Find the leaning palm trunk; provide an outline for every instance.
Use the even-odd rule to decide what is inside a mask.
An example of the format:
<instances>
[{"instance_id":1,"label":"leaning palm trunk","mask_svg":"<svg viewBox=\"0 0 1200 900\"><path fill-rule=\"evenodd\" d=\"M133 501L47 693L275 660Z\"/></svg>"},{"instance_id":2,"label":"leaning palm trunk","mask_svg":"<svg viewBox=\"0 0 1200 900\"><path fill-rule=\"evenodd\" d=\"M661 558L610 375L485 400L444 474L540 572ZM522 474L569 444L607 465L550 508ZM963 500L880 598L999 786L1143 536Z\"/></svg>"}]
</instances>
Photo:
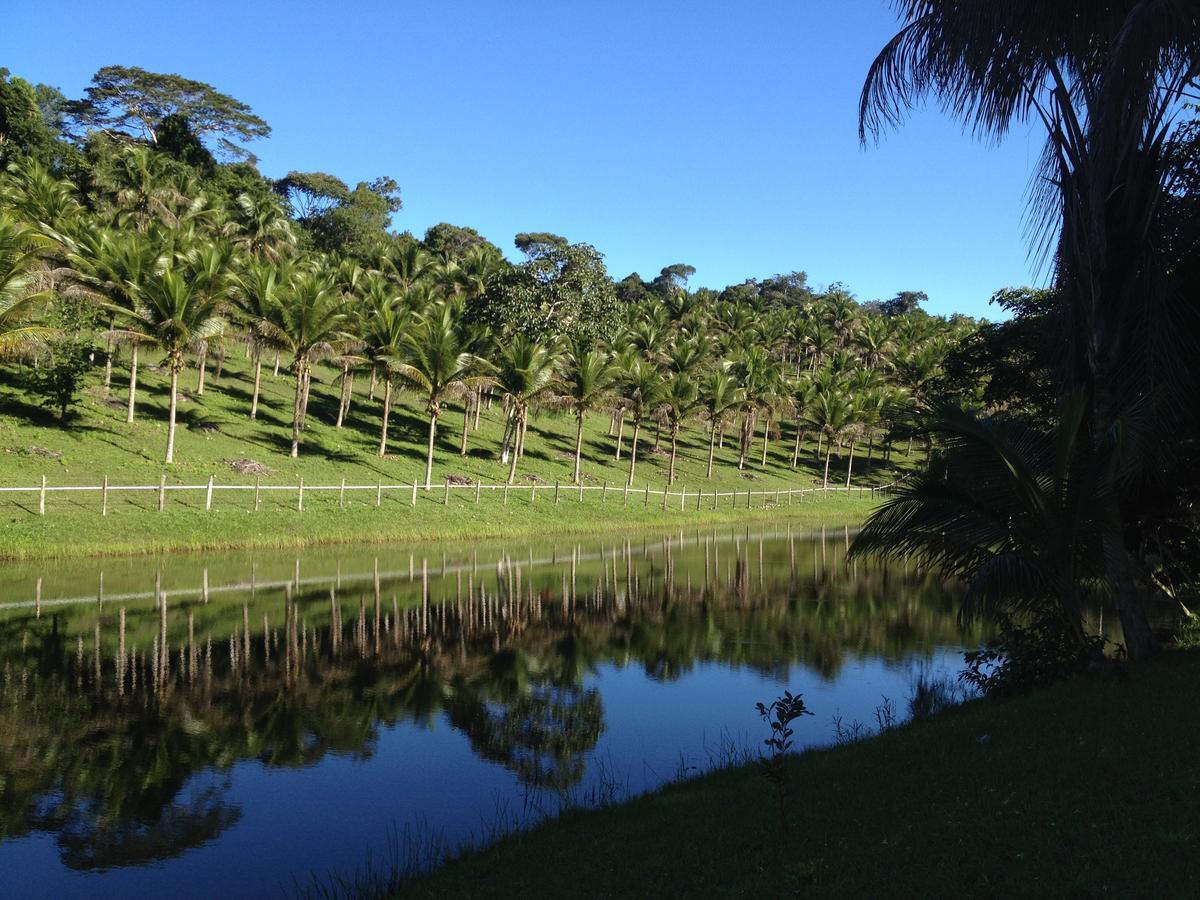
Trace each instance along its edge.
<instances>
[{"instance_id":1,"label":"leaning palm trunk","mask_svg":"<svg viewBox=\"0 0 1200 900\"><path fill-rule=\"evenodd\" d=\"M622 439L624 423L624 411L622 410L618 418L617 423L616 437L615 460L619 461L621 457Z\"/></svg>"},{"instance_id":2,"label":"leaning palm trunk","mask_svg":"<svg viewBox=\"0 0 1200 900\"><path fill-rule=\"evenodd\" d=\"M581 410L577 415L577 429L575 445L575 453L573 475L573 483L576 484L580 483L581 475L581 462L584 422L584 415Z\"/></svg>"},{"instance_id":3,"label":"leaning palm trunk","mask_svg":"<svg viewBox=\"0 0 1200 900\"><path fill-rule=\"evenodd\" d=\"M378 456L382 459L386 453L389 417L392 403L392 378L390 372L384 375L384 394L381 427L381 435Z\"/></svg>"},{"instance_id":4,"label":"leaning palm trunk","mask_svg":"<svg viewBox=\"0 0 1200 900\"><path fill-rule=\"evenodd\" d=\"M831 438L828 445L828 449L825 460L823 483L823 490L827 491L828 489L829 474L830 466L834 448L834 443Z\"/></svg>"},{"instance_id":5,"label":"leaning palm trunk","mask_svg":"<svg viewBox=\"0 0 1200 900\"><path fill-rule=\"evenodd\" d=\"M718 426L718 422L712 422L710 429L710 434L707 465L706 478L711 479L712 475Z\"/></svg>"},{"instance_id":6,"label":"leaning palm trunk","mask_svg":"<svg viewBox=\"0 0 1200 900\"><path fill-rule=\"evenodd\" d=\"M630 462L627 485L632 486L634 481L637 455L637 445L640 428L640 419L634 418L633 432L631 437L630 452L629 458Z\"/></svg>"},{"instance_id":7,"label":"leaning palm trunk","mask_svg":"<svg viewBox=\"0 0 1200 900\"><path fill-rule=\"evenodd\" d=\"M764 425L762 451L761 461L760 466L765 467L767 463L769 436L772 419L772 415L768 414L765 420Z\"/></svg>"},{"instance_id":8,"label":"leaning palm trunk","mask_svg":"<svg viewBox=\"0 0 1200 900\"><path fill-rule=\"evenodd\" d=\"M846 482L845 484L847 491L851 488L851 478L854 459L855 441L852 439L850 443L849 450Z\"/></svg>"},{"instance_id":9,"label":"leaning palm trunk","mask_svg":"<svg viewBox=\"0 0 1200 900\"><path fill-rule=\"evenodd\" d=\"M105 366L103 383L103 387L106 395L110 389L111 385L114 351L114 339L110 332L106 339ZM110 318L109 324L110 330L112 326L112 321Z\"/></svg>"},{"instance_id":10,"label":"leaning palm trunk","mask_svg":"<svg viewBox=\"0 0 1200 900\"><path fill-rule=\"evenodd\" d=\"M675 478L675 470L677 454L677 439L679 428L678 424L672 424L670 428L670 444L671 442L668 482L669 485L673 485Z\"/></svg>"},{"instance_id":11,"label":"leaning palm trunk","mask_svg":"<svg viewBox=\"0 0 1200 900\"><path fill-rule=\"evenodd\" d=\"M261 374L262 370L261 349L256 346L252 351L254 363L254 379L252 393L252 397L249 417L252 421L256 420L260 396L261 386Z\"/></svg>"},{"instance_id":12,"label":"leaning palm trunk","mask_svg":"<svg viewBox=\"0 0 1200 900\"><path fill-rule=\"evenodd\" d=\"M798 463L804 431L799 422L797 422L794 449L791 463L791 467L794 471L798 467Z\"/></svg>"},{"instance_id":13,"label":"leaning palm trunk","mask_svg":"<svg viewBox=\"0 0 1200 900\"><path fill-rule=\"evenodd\" d=\"M134 423L136 398L138 367L138 344L136 340L131 343L130 376L128 389L127 412L126 423Z\"/></svg>"},{"instance_id":14,"label":"leaning palm trunk","mask_svg":"<svg viewBox=\"0 0 1200 900\"><path fill-rule=\"evenodd\" d=\"M177 362L173 359L170 363L170 384L167 445L165 457L165 463L172 463L173 459L176 427L177 401L179 367L182 361Z\"/></svg>"},{"instance_id":15,"label":"leaning palm trunk","mask_svg":"<svg viewBox=\"0 0 1200 900\"><path fill-rule=\"evenodd\" d=\"M198 374L196 394L202 397L204 393L207 355L207 342L201 342L197 362Z\"/></svg>"},{"instance_id":16,"label":"leaning palm trunk","mask_svg":"<svg viewBox=\"0 0 1200 900\"><path fill-rule=\"evenodd\" d=\"M429 421L427 455L425 479L425 489L429 490L431 486L432 472L437 426L439 411L436 406L432 406L429 410L430 419Z\"/></svg>"},{"instance_id":17,"label":"leaning palm trunk","mask_svg":"<svg viewBox=\"0 0 1200 900\"><path fill-rule=\"evenodd\" d=\"M302 424L305 387L304 369L301 360L296 361L296 371L295 392L293 410L292 437L291 442L290 455L293 459L298 457Z\"/></svg>"},{"instance_id":18,"label":"leaning palm trunk","mask_svg":"<svg viewBox=\"0 0 1200 900\"><path fill-rule=\"evenodd\" d=\"M520 455L523 443L523 421L526 414L522 408L516 408L514 415L514 429L516 436L516 444L513 449L510 460L510 465L507 483L511 485L515 481L517 465Z\"/></svg>"},{"instance_id":19,"label":"leaning palm trunk","mask_svg":"<svg viewBox=\"0 0 1200 900\"><path fill-rule=\"evenodd\" d=\"M460 456L464 458L467 456L468 444L468 439L471 423L471 395L467 394L464 398L463 421L460 449Z\"/></svg>"}]
</instances>

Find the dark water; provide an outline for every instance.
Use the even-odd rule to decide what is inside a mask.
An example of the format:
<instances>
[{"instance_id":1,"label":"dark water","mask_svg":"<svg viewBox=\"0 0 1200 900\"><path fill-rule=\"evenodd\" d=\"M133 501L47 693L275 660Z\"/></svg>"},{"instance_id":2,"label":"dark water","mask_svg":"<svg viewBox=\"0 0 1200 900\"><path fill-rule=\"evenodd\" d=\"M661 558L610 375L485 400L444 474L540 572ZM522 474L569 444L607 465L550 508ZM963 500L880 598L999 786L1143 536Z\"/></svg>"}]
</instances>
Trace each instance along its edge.
<instances>
[{"instance_id":1,"label":"dark water","mask_svg":"<svg viewBox=\"0 0 1200 900\"><path fill-rule=\"evenodd\" d=\"M385 852L395 828L433 829L455 842L484 832L499 819L531 819L565 801L639 791L760 742L765 730L753 707L787 689L802 691L814 715L801 723L799 744L829 743L836 719L869 723L886 696L901 716L917 671L956 672L962 648L982 639L956 626L953 591L919 572L844 562L846 533L793 534L785 527L766 533L702 531L618 540L314 550L303 554L242 553L0 567L0 896L272 896L313 874L351 870Z\"/></svg>"}]
</instances>

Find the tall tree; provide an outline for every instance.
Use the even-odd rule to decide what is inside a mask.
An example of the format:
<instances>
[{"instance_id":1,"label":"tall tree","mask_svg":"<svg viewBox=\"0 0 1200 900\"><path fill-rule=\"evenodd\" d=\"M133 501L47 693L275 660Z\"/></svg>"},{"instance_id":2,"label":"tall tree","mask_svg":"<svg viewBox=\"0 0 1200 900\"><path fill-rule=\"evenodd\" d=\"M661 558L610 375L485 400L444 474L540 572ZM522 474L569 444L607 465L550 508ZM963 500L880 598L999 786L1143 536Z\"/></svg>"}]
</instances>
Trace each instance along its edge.
<instances>
[{"instance_id":1,"label":"tall tree","mask_svg":"<svg viewBox=\"0 0 1200 900\"><path fill-rule=\"evenodd\" d=\"M576 484L580 483L584 424L587 413L597 405L612 381L614 369L607 355L600 350L578 342L563 358L559 375L560 388L563 396L576 419L576 433L572 482Z\"/></svg>"}]
</instances>

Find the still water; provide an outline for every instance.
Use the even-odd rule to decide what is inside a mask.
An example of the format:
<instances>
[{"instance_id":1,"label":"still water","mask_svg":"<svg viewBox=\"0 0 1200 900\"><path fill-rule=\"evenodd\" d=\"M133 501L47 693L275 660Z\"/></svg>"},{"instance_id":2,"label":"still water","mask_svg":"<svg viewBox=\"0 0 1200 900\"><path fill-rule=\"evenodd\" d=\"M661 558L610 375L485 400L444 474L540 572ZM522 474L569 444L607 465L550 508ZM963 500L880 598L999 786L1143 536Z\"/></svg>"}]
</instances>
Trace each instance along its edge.
<instances>
[{"instance_id":1,"label":"still water","mask_svg":"<svg viewBox=\"0 0 1200 900\"><path fill-rule=\"evenodd\" d=\"M406 547L345 547L290 553L247 552L0 566L0 895L18 897L273 896L332 870L348 872L386 853L391 836L407 827L460 843L514 817L527 822L566 801L637 792L760 743L765 730L753 707L787 689L802 692L814 715L799 726L798 745L831 743L836 720L874 724L875 710L887 697L901 717L917 672L956 672L964 649L984 636L956 625L953 590L917 570L845 563L846 531L797 534L782 526L767 532L704 530L625 539Z\"/></svg>"}]
</instances>

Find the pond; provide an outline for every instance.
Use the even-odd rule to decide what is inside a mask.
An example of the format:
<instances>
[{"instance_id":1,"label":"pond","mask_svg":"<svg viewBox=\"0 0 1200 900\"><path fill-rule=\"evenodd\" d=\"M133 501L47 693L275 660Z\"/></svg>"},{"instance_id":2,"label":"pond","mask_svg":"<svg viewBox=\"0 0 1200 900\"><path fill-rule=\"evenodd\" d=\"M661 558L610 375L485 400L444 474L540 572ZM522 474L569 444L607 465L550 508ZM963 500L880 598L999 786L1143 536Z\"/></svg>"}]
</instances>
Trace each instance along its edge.
<instances>
[{"instance_id":1,"label":"pond","mask_svg":"<svg viewBox=\"0 0 1200 900\"><path fill-rule=\"evenodd\" d=\"M983 634L959 629L953 589L914 569L845 562L849 533L841 529L802 534L782 525L765 533L717 529L631 537L499 544L347 547L283 553L250 552L7 565L0 575L0 894L28 897L274 895L332 871L349 872L384 854L398 833L436 834L456 844L515 820L527 823L563 804L636 793L758 747L766 731L753 706L789 690L802 692L812 712L798 727L799 745L827 744L854 721L873 725L885 699L901 719L918 672L953 673Z\"/></svg>"}]
</instances>

